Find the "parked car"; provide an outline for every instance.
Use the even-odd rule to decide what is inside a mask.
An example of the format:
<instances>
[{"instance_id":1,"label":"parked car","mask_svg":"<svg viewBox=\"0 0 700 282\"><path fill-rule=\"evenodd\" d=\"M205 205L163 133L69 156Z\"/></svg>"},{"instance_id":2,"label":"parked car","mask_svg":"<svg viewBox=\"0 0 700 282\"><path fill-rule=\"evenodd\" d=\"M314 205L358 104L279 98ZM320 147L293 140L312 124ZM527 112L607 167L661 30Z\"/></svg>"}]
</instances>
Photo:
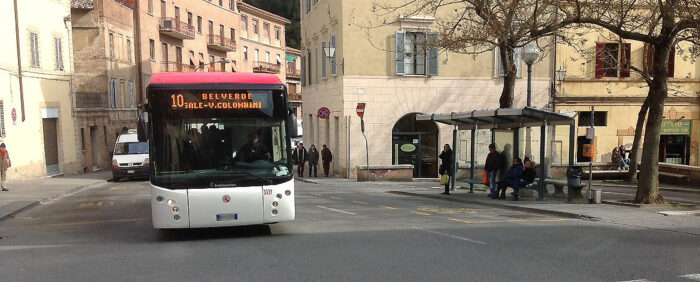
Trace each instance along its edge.
<instances>
[{"instance_id":1,"label":"parked car","mask_svg":"<svg viewBox=\"0 0 700 282\"><path fill-rule=\"evenodd\" d=\"M139 142L136 133L128 133L119 135L115 144L112 161L112 167L113 181L117 182L124 178L148 178L150 166L149 155L149 146L148 142Z\"/></svg>"}]
</instances>

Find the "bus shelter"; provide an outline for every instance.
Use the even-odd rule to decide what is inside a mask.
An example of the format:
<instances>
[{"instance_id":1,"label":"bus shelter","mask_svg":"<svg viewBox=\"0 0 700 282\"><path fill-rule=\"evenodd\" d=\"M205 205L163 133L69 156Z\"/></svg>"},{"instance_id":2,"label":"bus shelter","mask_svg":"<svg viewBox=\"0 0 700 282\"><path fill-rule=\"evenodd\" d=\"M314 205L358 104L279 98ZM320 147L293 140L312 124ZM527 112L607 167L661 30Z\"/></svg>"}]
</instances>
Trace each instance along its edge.
<instances>
[{"instance_id":1,"label":"bus shelter","mask_svg":"<svg viewBox=\"0 0 700 282\"><path fill-rule=\"evenodd\" d=\"M549 168L545 158L546 133L549 126L562 126L569 125L569 152L568 161L570 166L574 165L574 146L576 130L574 117L567 115L529 107L524 108L510 108L490 110L476 110L469 112L454 112L447 114L425 114L417 115L416 120L432 121L454 126L452 146L455 154L452 175L450 186L454 189L457 172L457 158L458 154L457 135L458 130L471 130L470 164L471 179L467 180L470 184L470 192L473 192L475 182L479 184L475 176L476 130L491 129L491 143L495 143L495 129L509 129L514 131L513 150L513 157L520 156L520 128L540 127L540 155L541 173L544 179L548 174Z\"/></svg>"}]
</instances>

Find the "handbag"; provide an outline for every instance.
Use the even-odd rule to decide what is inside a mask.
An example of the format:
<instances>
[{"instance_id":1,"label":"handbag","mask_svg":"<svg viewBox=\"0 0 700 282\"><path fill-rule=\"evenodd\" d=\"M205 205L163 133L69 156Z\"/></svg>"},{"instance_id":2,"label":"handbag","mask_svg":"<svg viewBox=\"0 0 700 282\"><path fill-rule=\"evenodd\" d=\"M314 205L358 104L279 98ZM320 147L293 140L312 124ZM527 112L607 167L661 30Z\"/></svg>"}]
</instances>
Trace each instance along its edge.
<instances>
[{"instance_id":1,"label":"handbag","mask_svg":"<svg viewBox=\"0 0 700 282\"><path fill-rule=\"evenodd\" d=\"M449 183L449 176L447 174L443 174L445 175L442 175L440 179L440 183L441 185L445 185Z\"/></svg>"},{"instance_id":2,"label":"handbag","mask_svg":"<svg viewBox=\"0 0 700 282\"><path fill-rule=\"evenodd\" d=\"M484 185L489 185L489 179L488 174L485 170L483 176L483 181Z\"/></svg>"}]
</instances>

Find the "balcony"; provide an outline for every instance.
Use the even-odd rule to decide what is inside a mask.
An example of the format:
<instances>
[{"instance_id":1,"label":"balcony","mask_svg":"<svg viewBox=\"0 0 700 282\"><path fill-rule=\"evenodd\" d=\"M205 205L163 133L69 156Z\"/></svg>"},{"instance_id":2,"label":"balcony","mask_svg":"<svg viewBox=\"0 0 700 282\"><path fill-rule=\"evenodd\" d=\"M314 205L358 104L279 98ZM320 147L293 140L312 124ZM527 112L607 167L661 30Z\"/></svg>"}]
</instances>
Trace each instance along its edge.
<instances>
[{"instance_id":1,"label":"balcony","mask_svg":"<svg viewBox=\"0 0 700 282\"><path fill-rule=\"evenodd\" d=\"M289 102L302 102L302 94L300 93L290 93L289 92L288 97Z\"/></svg>"},{"instance_id":2,"label":"balcony","mask_svg":"<svg viewBox=\"0 0 700 282\"><path fill-rule=\"evenodd\" d=\"M159 23L159 29L161 33L180 39L195 39L195 31L194 26L188 24L180 21L175 18L165 17L161 17Z\"/></svg>"},{"instance_id":3,"label":"balcony","mask_svg":"<svg viewBox=\"0 0 700 282\"><path fill-rule=\"evenodd\" d=\"M210 35L208 36L207 47L209 48L220 51L227 52L235 51L236 49L236 44L234 40L218 35Z\"/></svg>"},{"instance_id":4,"label":"balcony","mask_svg":"<svg viewBox=\"0 0 700 282\"><path fill-rule=\"evenodd\" d=\"M195 72L196 66L177 62L162 62L161 65L160 71L163 72Z\"/></svg>"},{"instance_id":5,"label":"balcony","mask_svg":"<svg viewBox=\"0 0 700 282\"><path fill-rule=\"evenodd\" d=\"M287 67L286 71L286 75L288 78L299 79L301 78L301 72L295 68Z\"/></svg>"},{"instance_id":6,"label":"balcony","mask_svg":"<svg viewBox=\"0 0 700 282\"><path fill-rule=\"evenodd\" d=\"M279 74L280 72L280 65L278 64L269 63L267 62L255 61L254 64L253 72L258 73L264 73Z\"/></svg>"}]
</instances>

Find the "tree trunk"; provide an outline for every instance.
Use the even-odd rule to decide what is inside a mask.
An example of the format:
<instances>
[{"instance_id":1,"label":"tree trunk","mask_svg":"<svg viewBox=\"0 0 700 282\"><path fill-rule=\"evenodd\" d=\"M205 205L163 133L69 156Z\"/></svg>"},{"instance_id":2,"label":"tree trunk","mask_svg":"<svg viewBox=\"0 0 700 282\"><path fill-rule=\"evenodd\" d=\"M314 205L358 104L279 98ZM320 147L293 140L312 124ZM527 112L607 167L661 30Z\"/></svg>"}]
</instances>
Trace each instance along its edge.
<instances>
[{"instance_id":1,"label":"tree trunk","mask_svg":"<svg viewBox=\"0 0 700 282\"><path fill-rule=\"evenodd\" d=\"M641 149L639 144L641 140L647 113L648 113L649 101L649 96L647 96L638 114L638 117L635 129L633 144L631 149L630 158L630 166L627 178L628 182L637 183L638 181L637 176L638 164L641 158Z\"/></svg>"},{"instance_id":2,"label":"tree trunk","mask_svg":"<svg viewBox=\"0 0 700 282\"><path fill-rule=\"evenodd\" d=\"M502 93L499 100L499 108L512 108L514 103L514 88L517 76L517 70L516 65L513 59L514 47L510 46L507 44L499 44L501 62L504 70L503 85Z\"/></svg>"}]
</instances>

